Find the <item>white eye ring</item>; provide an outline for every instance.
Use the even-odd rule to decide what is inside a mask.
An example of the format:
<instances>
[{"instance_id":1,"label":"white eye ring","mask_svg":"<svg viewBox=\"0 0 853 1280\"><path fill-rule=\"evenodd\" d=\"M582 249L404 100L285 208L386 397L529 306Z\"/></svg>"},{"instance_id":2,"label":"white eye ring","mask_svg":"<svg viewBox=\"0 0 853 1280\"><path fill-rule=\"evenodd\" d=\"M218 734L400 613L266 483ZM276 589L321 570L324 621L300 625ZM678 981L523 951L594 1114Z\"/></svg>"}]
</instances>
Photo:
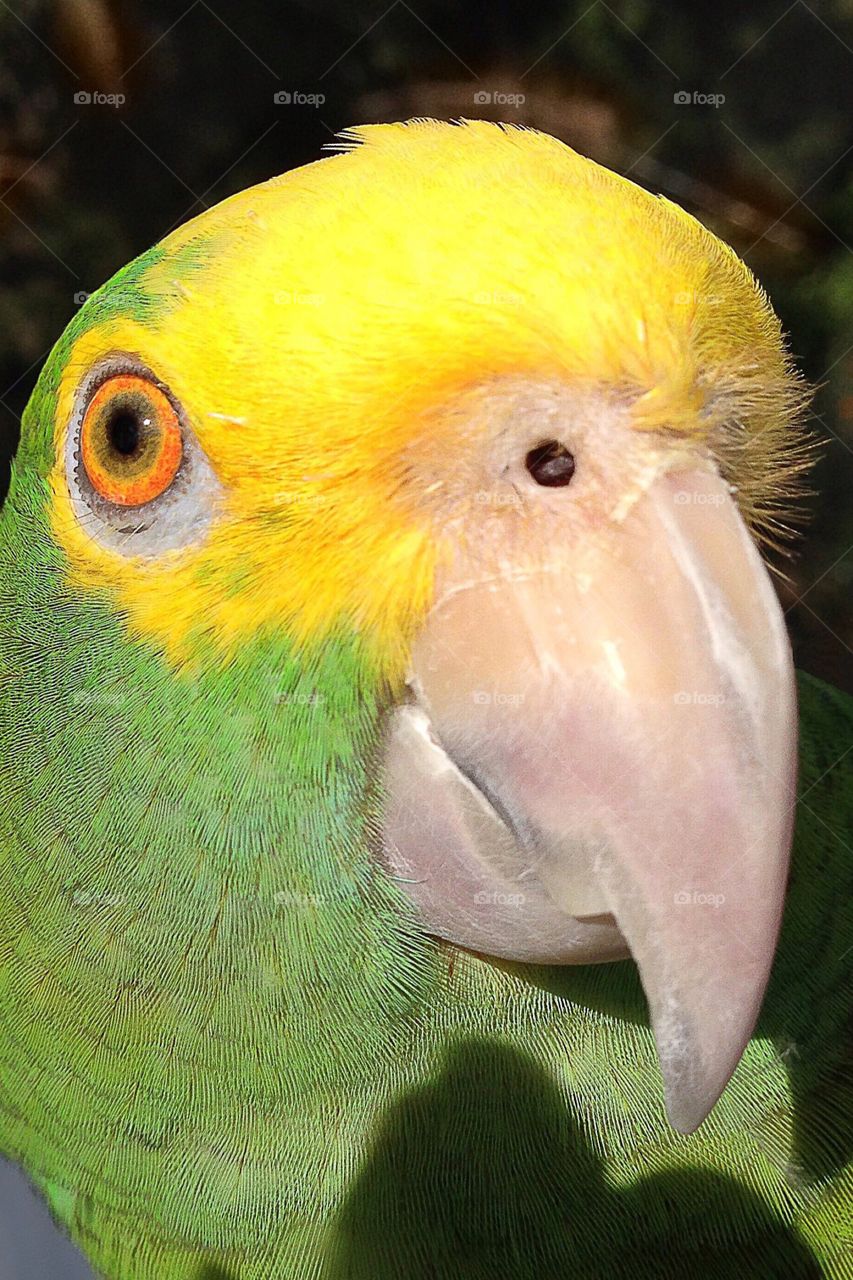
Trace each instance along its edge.
<instances>
[{"instance_id":1,"label":"white eye ring","mask_svg":"<svg viewBox=\"0 0 853 1280\"><path fill-rule=\"evenodd\" d=\"M201 542L215 517L222 488L207 458L186 421L185 416L169 390L139 358L117 350L102 357L87 372L76 392L67 434L65 453L66 479L74 513L86 533L101 545L124 556L154 558L161 554ZM102 497L91 483L82 460L80 440L82 425L88 405L98 388L109 378L121 374L133 374L149 380L169 397L179 418L182 435L182 458L177 473L168 488L156 499L135 507L120 506Z\"/></svg>"}]
</instances>

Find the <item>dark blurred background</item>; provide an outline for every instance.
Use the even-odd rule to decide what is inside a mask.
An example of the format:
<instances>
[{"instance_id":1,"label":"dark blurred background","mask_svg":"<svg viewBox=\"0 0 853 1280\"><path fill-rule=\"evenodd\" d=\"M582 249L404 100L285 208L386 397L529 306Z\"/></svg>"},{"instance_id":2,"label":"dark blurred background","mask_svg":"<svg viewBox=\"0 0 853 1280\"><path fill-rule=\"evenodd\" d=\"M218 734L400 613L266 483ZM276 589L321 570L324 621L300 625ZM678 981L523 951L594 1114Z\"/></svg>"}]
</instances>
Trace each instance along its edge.
<instances>
[{"instance_id":1,"label":"dark blurred background","mask_svg":"<svg viewBox=\"0 0 853 1280\"><path fill-rule=\"evenodd\" d=\"M18 419L45 355L86 293L177 224L244 186L317 157L336 131L352 123L419 116L500 118L541 128L693 212L744 256L768 289L807 377L818 385L814 424L826 443L806 534L781 586L799 665L853 691L853 556L853 127L853 0L689 3L496 0L486 8L443 0L239 0L0 0L0 454L5 463L14 448Z\"/></svg>"}]
</instances>

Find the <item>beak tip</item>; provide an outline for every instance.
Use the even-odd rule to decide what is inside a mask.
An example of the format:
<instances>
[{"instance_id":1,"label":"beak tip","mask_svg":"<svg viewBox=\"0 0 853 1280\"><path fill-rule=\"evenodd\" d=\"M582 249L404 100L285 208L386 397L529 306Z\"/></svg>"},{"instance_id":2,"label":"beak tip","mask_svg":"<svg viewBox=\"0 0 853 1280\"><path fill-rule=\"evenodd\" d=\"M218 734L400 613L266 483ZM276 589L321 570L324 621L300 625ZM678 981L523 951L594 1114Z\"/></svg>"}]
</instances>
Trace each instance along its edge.
<instances>
[{"instance_id":1,"label":"beak tip","mask_svg":"<svg viewBox=\"0 0 853 1280\"><path fill-rule=\"evenodd\" d=\"M674 1050L672 1046L658 1046L658 1054L663 1080L666 1115L671 1127L680 1134L687 1136L695 1132L705 1121L715 1106L728 1084L740 1055L728 1056L728 1061L719 1060L713 1064L706 1061L701 1048L694 1038L692 1044L681 1044Z\"/></svg>"},{"instance_id":2,"label":"beak tip","mask_svg":"<svg viewBox=\"0 0 853 1280\"><path fill-rule=\"evenodd\" d=\"M697 1105L695 1100L685 1097L674 1096L668 1089L665 1096L665 1101L667 1117L672 1128L681 1135L688 1136L694 1133L704 1122L713 1107L713 1103Z\"/></svg>"}]
</instances>

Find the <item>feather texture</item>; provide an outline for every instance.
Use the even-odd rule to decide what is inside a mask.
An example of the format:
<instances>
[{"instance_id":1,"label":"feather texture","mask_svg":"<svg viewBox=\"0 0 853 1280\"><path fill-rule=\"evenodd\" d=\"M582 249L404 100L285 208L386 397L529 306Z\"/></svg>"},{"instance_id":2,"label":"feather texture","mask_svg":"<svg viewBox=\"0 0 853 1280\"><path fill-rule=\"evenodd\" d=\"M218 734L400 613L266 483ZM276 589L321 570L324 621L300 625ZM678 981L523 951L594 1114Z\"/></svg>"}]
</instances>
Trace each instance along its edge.
<instances>
[{"instance_id":1,"label":"feather texture","mask_svg":"<svg viewBox=\"0 0 853 1280\"><path fill-rule=\"evenodd\" d=\"M54 354L31 405L0 531L0 750L13 761L0 783L0 1142L30 1172L69 1231L111 1280L562 1280L569 1277L842 1277L851 1275L849 1151L853 1105L845 1029L850 990L852 779L835 765L853 731L853 703L803 677L802 795L784 936L758 1032L713 1116L689 1139L668 1128L641 987L630 963L569 970L496 965L428 939L379 861L375 753L413 629L428 600L435 546L400 491L399 456L427 409L467 382L528 370L613 387L637 404L637 429L748 435L731 464L745 513L759 526L799 458L789 422L801 396L767 303L742 264L689 217L540 135L473 123L457 128L427 122L348 134L345 154L238 196L181 230L92 299ZM75 385L93 357L117 345L139 351L173 385L231 496L223 522L200 549L153 566L107 554L74 522L58 467Z\"/></svg>"}]
</instances>

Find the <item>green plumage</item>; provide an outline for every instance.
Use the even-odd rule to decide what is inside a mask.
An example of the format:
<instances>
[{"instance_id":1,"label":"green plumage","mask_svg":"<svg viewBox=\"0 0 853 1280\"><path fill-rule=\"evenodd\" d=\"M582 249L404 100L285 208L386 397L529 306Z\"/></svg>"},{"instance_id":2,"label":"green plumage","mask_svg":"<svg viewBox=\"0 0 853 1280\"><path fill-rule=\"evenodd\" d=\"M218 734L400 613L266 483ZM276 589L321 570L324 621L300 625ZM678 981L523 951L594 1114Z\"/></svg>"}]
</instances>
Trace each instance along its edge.
<instances>
[{"instance_id":1,"label":"green plumage","mask_svg":"<svg viewBox=\"0 0 853 1280\"><path fill-rule=\"evenodd\" d=\"M39 385L0 528L3 781L0 799L0 1141L23 1164L97 1268L116 1280L563 1280L569 1277L842 1277L852 1275L849 1160L853 1114L847 1023L853 961L850 770L838 762L853 733L853 701L802 676L801 797L785 927L758 1032L722 1100L696 1135L685 1139L668 1128L644 999L632 964L536 970L493 965L423 937L403 897L378 866L373 763L385 694L355 636L343 634L295 664L281 635L262 635L227 666L200 650L197 674L176 675L156 652L129 638L110 604L68 587L45 517L54 362Z\"/></svg>"}]
</instances>

